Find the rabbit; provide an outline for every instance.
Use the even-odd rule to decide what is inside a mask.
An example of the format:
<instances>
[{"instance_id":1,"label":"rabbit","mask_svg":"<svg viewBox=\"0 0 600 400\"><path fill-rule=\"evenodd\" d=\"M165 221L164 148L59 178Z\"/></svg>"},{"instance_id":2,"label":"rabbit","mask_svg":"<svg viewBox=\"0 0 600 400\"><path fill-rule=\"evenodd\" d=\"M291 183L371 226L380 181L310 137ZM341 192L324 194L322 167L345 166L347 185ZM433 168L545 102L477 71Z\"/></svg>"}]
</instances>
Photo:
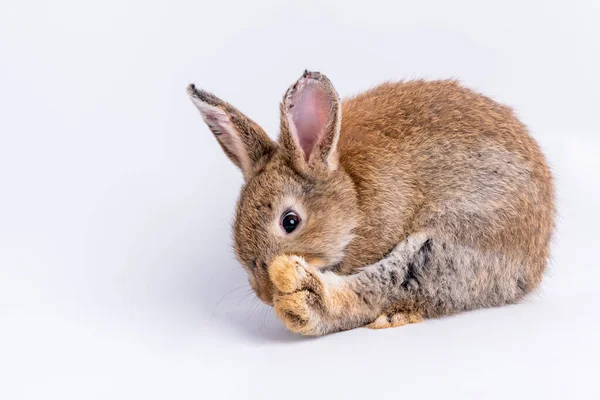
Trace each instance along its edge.
<instances>
[{"instance_id":1,"label":"rabbit","mask_svg":"<svg viewBox=\"0 0 600 400\"><path fill-rule=\"evenodd\" d=\"M512 110L451 80L387 82L341 102L330 80L323 73L307 71L287 90L280 105L280 134L275 143L260 126L229 104L210 93L189 84L187 92L228 158L241 169L244 179L232 229L236 255L248 274L250 284L261 301L272 306L289 331L314 336L362 327L379 328L395 327L480 308L516 303L539 286L547 266L555 216L553 178L539 146Z\"/></svg>"}]
</instances>

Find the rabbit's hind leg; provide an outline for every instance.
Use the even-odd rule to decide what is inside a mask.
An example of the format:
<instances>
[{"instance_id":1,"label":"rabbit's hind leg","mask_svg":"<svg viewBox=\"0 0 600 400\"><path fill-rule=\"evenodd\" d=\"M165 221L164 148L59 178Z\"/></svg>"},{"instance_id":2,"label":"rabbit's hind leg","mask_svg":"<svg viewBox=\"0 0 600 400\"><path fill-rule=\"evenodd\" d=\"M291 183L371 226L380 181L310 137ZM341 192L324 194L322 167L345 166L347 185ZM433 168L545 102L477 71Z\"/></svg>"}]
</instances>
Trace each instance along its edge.
<instances>
[{"instance_id":1,"label":"rabbit's hind leg","mask_svg":"<svg viewBox=\"0 0 600 400\"><path fill-rule=\"evenodd\" d=\"M371 323L365 326L368 328L373 329L381 329L399 327L410 324L419 323L424 321L423 317L420 313L415 311L403 310L398 307L394 307L388 310L387 310L380 315Z\"/></svg>"}]
</instances>

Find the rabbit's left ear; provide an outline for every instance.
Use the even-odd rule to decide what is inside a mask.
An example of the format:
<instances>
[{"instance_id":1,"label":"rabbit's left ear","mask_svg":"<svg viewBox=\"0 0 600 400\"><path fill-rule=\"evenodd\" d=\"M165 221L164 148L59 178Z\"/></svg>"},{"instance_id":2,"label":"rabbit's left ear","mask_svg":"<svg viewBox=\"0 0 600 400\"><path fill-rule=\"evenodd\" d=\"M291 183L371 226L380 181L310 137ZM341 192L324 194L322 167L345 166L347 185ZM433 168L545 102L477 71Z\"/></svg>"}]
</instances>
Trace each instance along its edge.
<instances>
[{"instance_id":1,"label":"rabbit's left ear","mask_svg":"<svg viewBox=\"0 0 600 400\"><path fill-rule=\"evenodd\" d=\"M198 89L191 83L187 90L192 101L200 112L205 122L231 161L241 169L246 181L252 176L257 169L270 157L277 146L275 142L271 140L261 127L234 107L208 92Z\"/></svg>"},{"instance_id":2,"label":"rabbit's left ear","mask_svg":"<svg viewBox=\"0 0 600 400\"><path fill-rule=\"evenodd\" d=\"M341 103L337 93L329 79L324 75L317 72L305 71L301 78L287 90L281 105L281 131L279 140L283 148L295 164L301 167L315 170L328 171L337 169L338 161L336 148L341 126Z\"/></svg>"}]
</instances>

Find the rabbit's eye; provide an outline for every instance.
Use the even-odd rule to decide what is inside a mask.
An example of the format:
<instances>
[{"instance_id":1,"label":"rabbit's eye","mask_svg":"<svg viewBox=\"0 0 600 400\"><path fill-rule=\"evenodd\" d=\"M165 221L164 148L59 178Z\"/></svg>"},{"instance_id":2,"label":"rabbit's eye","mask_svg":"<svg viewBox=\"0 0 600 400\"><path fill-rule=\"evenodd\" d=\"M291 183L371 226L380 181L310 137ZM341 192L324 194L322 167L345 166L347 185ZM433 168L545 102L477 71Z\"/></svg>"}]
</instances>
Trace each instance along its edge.
<instances>
[{"instance_id":1,"label":"rabbit's eye","mask_svg":"<svg viewBox=\"0 0 600 400\"><path fill-rule=\"evenodd\" d=\"M281 221L281 225L285 232L289 234L295 230L300 223L301 219L294 210L290 210L285 212L282 216Z\"/></svg>"}]
</instances>

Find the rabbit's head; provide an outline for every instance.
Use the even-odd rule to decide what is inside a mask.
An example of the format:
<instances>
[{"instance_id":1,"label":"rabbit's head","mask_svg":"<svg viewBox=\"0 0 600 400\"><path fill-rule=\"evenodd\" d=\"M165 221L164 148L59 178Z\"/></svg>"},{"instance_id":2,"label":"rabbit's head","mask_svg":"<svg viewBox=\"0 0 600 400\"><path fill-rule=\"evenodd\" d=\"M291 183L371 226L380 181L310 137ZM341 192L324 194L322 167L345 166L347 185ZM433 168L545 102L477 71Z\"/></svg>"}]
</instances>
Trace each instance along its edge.
<instances>
[{"instance_id":1,"label":"rabbit's head","mask_svg":"<svg viewBox=\"0 0 600 400\"><path fill-rule=\"evenodd\" d=\"M282 254L293 254L302 256L315 267L332 267L343 259L346 246L353 238L353 231L359 220L356 192L349 176L340 166L336 148L341 124L341 105L337 94L328 78L319 73L305 71L301 78L287 90L280 107L281 123L278 142L272 141L262 128L235 108L211 94L190 85L188 93L225 153L242 171L245 181L238 201L233 230L234 244L237 257L249 274L249 280L259 298L268 304L272 303L272 286L267 273L267 267L273 258Z\"/></svg>"}]
</instances>

